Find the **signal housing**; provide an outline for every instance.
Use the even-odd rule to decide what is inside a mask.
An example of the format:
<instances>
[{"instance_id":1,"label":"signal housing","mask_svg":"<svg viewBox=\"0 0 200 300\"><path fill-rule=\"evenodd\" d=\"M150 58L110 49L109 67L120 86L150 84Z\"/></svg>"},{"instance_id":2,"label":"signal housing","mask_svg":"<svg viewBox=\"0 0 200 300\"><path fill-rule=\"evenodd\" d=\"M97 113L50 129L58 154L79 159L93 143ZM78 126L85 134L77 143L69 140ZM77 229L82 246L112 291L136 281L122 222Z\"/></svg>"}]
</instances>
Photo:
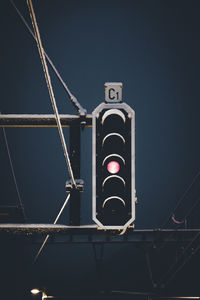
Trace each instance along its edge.
<instances>
[{"instance_id":1,"label":"signal housing","mask_svg":"<svg viewBox=\"0 0 200 300\"><path fill-rule=\"evenodd\" d=\"M92 135L92 177L93 181L92 185L93 219L101 228L108 229L123 229L130 225L135 219L135 112L125 103L102 103L92 112L92 120L93 124Z\"/></svg>"}]
</instances>

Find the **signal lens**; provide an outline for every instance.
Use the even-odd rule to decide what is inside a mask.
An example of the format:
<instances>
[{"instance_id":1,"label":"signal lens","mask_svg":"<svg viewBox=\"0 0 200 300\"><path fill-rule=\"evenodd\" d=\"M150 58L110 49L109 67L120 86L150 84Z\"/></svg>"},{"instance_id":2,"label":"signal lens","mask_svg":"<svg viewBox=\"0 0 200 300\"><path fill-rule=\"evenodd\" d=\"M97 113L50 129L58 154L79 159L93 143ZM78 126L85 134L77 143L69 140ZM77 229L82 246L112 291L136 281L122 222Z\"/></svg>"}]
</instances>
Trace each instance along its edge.
<instances>
[{"instance_id":1,"label":"signal lens","mask_svg":"<svg viewBox=\"0 0 200 300\"><path fill-rule=\"evenodd\" d=\"M120 168L120 164L116 161L112 161L108 163L107 168L108 172L112 174L115 174L119 172Z\"/></svg>"}]
</instances>

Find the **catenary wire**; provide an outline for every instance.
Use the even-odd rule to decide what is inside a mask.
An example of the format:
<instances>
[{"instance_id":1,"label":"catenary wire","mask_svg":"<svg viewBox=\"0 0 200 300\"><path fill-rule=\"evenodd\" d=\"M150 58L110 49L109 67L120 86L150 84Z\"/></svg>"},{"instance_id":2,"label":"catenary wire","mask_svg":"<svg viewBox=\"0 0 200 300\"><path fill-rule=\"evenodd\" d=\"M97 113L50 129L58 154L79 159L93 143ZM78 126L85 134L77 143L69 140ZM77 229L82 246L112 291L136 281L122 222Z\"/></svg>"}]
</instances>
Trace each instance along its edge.
<instances>
[{"instance_id":1,"label":"catenary wire","mask_svg":"<svg viewBox=\"0 0 200 300\"><path fill-rule=\"evenodd\" d=\"M63 131L60 120L60 117L58 111L54 94L53 90L46 60L43 49L39 31L37 24L36 18L31 0L27 0L27 2L32 22L37 42L37 44L41 59L46 80L47 85L49 92L50 97L56 120L60 137L67 165L72 184L73 187L77 188L77 186L74 177L68 152L64 136Z\"/></svg>"},{"instance_id":2,"label":"catenary wire","mask_svg":"<svg viewBox=\"0 0 200 300\"><path fill-rule=\"evenodd\" d=\"M196 247L191 253L183 262L176 270L171 276L165 283L164 286L166 287L171 281L175 276L186 264L192 257L193 256L200 250L200 245Z\"/></svg>"},{"instance_id":3,"label":"catenary wire","mask_svg":"<svg viewBox=\"0 0 200 300\"><path fill-rule=\"evenodd\" d=\"M77 110L80 116L85 116L87 112L86 109L83 108L76 98L71 92L59 73L54 64L44 49L43 49L45 56L51 67L55 73L57 77L61 83L63 87L67 93L72 103ZM10 2L14 8L24 24L29 32L36 42L37 42L36 38L33 32L26 21L22 14L19 10L15 4L12 0L10 0Z\"/></svg>"},{"instance_id":4,"label":"catenary wire","mask_svg":"<svg viewBox=\"0 0 200 300\"><path fill-rule=\"evenodd\" d=\"M4 127L2 127L3 133L4 138L7 151L8 156L11 169L12 175L14 182L18 198L20 207L22 210L24 217L25 218L26 218L25 213L25 212L21 196L21 194L20 194L17 182L15 173L13 164L10 151L7 138L6 132Z\"/></svg>"},{"instance_id":5,"label":"catenary wire","mask_svg":"<svg viewBox=\"0 0 200 300\"><path fill-rule=\"evenodd\" d=\"M59 219L64 209L70 198L70 193L69 193L65 201L58 214L53 224L55 225ZM48 234L45 238L41 246L36 255L34 259L34 263L36 262L40 254L49 238L50 235Z\"/></svg>"},{"instance_id":6,"label":"catenary wire","mask_svg":"<svg viewBox=\"0 0 200 300\"><path fill-rule=\"evenodd\" d=\"M148 271L150 280L151 282L151 284L153 288L156 287L156 283L154 282L152 269L150 260L149 253L148 251L145 251L145 257Z\"/></svg>"},{"instance_id":7,"label":"catenary wire","mask_svg":"<svg viewBox=\"0 0 200 300\"><path fill-rule=\"evenodd\" d=\"M180 198L171 214L169 216L167 220L161 227L163 229L168 223L171 218L172 218L173 221L174 214L175 212L182 202L187 194L191 189L199 177L200 175L200 171L198 171L195 176L194 176L192 181L185 191L184 192ZM181 228L182 224L185 224L185 222L189 216L190 216L194 209L199 203L200 199L200 197L197 198L197 199L190 208L191 209L188 209L184 217L182 218L183 222L180 222L176 224L175 229ZM165 249L166 242L164 242L162 246L159 249L160 252L164 247ZM169 237L173 236L174 233L172 232L169 236Z\"/></svg>"},{"instance_id":8,"label":"catenary wire","mask_svg":"<svg viewBox=\"0 0 200 300\"><path fill-rule=\"evenodd\" d=\"M197 197L196 201L193 204L190 208L191 209L188 209L186 214L184 215L183 220L187 220L187 219L192 213L195 208L199 203L200 201L200 197ZM180 224L176 224L175 228L173 229L175 230L180 228L185 222L182 223L182 221ZM161 247L160 245L159 251L163 249L164 247L165 249L166 242L166 240ZM169 234L169 238L173 236L174 234L174 232L173 232Z\"/></svg>"},{"instance_id":9,"label":"catenary wire","mask_svg":"<svg viewBox=\"0 0 200 300\"><path fill-rule=\"evenodd\" d=\"M162 228L163 228L167 225L170 220L173 214L174 216L175 212L180 205L184 199L185 197L191 189L196 181L200 175L200 171L198 171L196 175L194 177L192 181L185 191L184 192L178 201L175 207L167 219L163 224L161 227Z\"/></svg>"},{"instance_id":10,"label":"catenary wire","mask_svg":"<svg viewBox=\"0 0 200 300\"><path fill-rule=\"evenodd\" d=\"M200 232L198 232L195 236L187 245L184 250L181 254L178 260L170 266L167 272L164 277L165 278L167 278L167 275L170 274L171 271L173 271L178 264L185 255L186 252L191 248L193 243L199 238L200 234ZM171 276L172 278L174 277L173 274L175 274L176 274L176 270L175 269L174 273L173 272ZM184 261L188 259L186 257L186 259ZM179 269L178 267L177 271ZM163 284L165 285L164 282ZM183 263L182 264L183 266Z\"/></svg>"}]
</instances>

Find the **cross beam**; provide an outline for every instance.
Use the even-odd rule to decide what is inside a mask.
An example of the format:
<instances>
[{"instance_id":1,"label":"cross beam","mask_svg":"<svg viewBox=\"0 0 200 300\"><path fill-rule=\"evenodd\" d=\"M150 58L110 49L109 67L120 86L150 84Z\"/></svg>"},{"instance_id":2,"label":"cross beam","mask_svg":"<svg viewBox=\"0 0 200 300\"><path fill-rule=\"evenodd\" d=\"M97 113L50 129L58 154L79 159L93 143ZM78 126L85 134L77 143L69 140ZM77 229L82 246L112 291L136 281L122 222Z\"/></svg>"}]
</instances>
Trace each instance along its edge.
<instances>
[{"instance_id":1,"label":"cross beam","mask_svg":"<svg viewBox=\"0 0 200 300\"><path fill-rule=\"evenodd\" d=\"M0 114L0 127L57 127L56 122L55 116L52 114ZM80 124L80 122L85 126L92 126L92 116L90 115L85 116L84 118L80 118L80 117L76 115L60 114L60 118L61 124L63 127L67 127L71 125L72 123L75 124Z\"/></svg>"},{"instance_id":2,"label":"cross beam","mask_svg":"<svg viewBox=\"0 0 200 300\"><path fill-rule=\"evenodd\" d=\"M120 231L107 231L100 229L95 225L70 226L64 225L42 224L0 224L0 234L23 235L28 237L32 237L49 234L52 237L60 235L67 237L66 242L80 242L84 243L93 242L101 242L110 243L114 242L121 243L140 243L138 244L146 243L144 244L153 243L162 243L167 242L172 243L183 243L190 242L199 231L200 233L200 229L179 229L175 230L171 229L162 229L135 230L129 227L124 235L120 235Z\"/></svg>"}]
</instances>

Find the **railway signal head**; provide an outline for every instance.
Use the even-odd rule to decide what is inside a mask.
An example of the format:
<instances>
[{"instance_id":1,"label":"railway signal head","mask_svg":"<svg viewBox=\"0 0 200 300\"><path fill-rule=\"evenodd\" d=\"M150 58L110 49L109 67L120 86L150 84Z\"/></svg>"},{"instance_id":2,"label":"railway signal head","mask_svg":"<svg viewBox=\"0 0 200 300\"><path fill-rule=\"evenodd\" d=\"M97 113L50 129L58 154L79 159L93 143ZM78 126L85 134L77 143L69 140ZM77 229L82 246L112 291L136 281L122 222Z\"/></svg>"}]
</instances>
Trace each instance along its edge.
<instances>
[{"instance_id":1,"label":"railway signal head","mask_svg":"<svg viewBox=\"0 0 200 300\"><path fill-rule=\"evenodd\" d=\"M135 218L135 149L134 145L135 115L133 110L126 104L122 103L121 94L122 83L107 83L105 93L106 96L105 103L100 104L93 112L93 186L93 220L101 227L107 229L121 229L125 228L133 222Z\"/></svg>"}]
</instances>

